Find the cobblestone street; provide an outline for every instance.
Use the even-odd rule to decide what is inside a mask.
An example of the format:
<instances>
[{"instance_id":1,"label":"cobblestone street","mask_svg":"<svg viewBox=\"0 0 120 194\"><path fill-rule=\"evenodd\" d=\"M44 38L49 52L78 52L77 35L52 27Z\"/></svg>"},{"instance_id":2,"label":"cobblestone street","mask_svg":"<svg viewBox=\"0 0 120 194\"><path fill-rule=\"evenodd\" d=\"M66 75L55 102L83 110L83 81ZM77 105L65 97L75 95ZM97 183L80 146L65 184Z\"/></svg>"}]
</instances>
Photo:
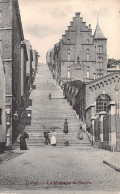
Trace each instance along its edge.
<instances>
[{"instance_id":1,"label":"cobblestone street","mask_svg":"<svg viewBox=\"0 0 120 194\"><path fill-rule=\"evenodd\" d=\"M25 130L29 135L30 138L27 141L28 146L28 150L22 151L17 147L14 151L17 153L22 153L22 154L10 160L0 164L0 185L1 191L6 191L6 189L13 190L21 190L19 189L28 190L36 190L40 189L42 194L42 189L46 189L46 194L49 188L54 191L51 193L56 193L55 189L64 190L68 191L69 190L105 190L114 191L120 189L120 173L111 168L102 162L104 158L110 157L114 154L108 151L92 147L87 136L84 132L84 136L83 140L77 140L77 135L80 123L79 122L67 101L63 97L61 89L57 86L50 73L48 69L47 65L41 64L38 68L38 73L35 81L36 89L32 91L31 96L32 101L33 99L33 104L31 108L32 112L32 117L31 126L27 126ZM56 147L52 147L51 145L44 145L43 131L47 128L51 133L54 128L57 133L57 139L58 143ZM69 123L69 134L66 136L62 134L64 119L67 118ZM70 146L66 147L64 146L64 142L66 138L70 140ZM48 99L49 91L53 95L51 100Z\"/></svg>"}]
</instances>

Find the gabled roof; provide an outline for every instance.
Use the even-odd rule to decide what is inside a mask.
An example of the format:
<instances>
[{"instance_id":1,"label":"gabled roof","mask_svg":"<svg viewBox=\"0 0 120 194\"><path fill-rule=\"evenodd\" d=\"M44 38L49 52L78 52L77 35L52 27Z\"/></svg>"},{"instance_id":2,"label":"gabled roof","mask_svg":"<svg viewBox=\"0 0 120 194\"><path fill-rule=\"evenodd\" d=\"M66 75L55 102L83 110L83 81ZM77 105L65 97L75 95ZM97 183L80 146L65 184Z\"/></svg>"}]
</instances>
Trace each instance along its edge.
<instances>
[{"instance_id":1,"label":"gabled roof","mask_svg":"<svg viewBox=\"0 0 120 194\"><path fill-rule=\"evenodd\" d=\"M94 39L106 39L100 27L98 21L97 23L94 35Z\"/></svg>"}]
</instances>

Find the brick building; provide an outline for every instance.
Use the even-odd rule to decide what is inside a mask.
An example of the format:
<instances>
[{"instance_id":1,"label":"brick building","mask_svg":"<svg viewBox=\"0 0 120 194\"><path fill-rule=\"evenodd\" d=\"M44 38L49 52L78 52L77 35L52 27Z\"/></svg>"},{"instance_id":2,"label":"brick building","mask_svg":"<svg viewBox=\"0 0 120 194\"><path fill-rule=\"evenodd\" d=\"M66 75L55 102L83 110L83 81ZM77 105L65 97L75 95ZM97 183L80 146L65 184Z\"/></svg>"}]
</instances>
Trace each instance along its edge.
<instances>
[{"instance_id":1,"label":"brick building","mask_svg":"<svg viewBox=\"0 0 120 194\"><path fill-rule=\"evenodd\" d=\"M12 136L15 130L14 126L16 127L13 117L13 116L17 110L18 116L19 119L20 115L21 109L20 111L21 103L21 42L24 38L21 21L18 2L17 0L1 0L0 3L0 37L2 48L2 57L3 63L5 70L5 80L6 100L6 108L10 110L6 112L7 116L6 128L7 138L7 146L10 146L12 143Z\"/></svg>"},{"instance_id":2,"label":"brick building","mask_svg":"<svg viewBox=\"0 0 120 194\"><path fill-rule=\"evenodd\" d=\"M28 101L32 86L32 69L33 53L31 45L30 46L29 41L25 41L23 31L20 13L18 2L18 0L1 0L0 3L0 45L1 55L5 72L5 101L6 117L6 124L5 128L6 134L5 139L4 136L2 141L2 137L1 133L0 136L1 142L4 141L6 142L6 146L11 147L17 127L19 126L21 120L21 116L25 108L28 107ZM38 56L36 56L35 61L35 68L36 68L38 61Z\"/></svg>"}]
</instances>

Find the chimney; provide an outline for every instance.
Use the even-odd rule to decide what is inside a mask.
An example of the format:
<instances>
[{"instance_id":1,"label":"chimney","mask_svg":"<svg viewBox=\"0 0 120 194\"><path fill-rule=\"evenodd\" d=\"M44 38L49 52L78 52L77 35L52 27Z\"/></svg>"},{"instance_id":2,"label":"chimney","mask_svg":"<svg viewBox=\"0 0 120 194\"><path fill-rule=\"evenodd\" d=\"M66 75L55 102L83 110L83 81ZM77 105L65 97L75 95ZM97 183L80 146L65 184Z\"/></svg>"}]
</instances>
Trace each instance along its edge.
<instances>
[{"instance_id":1,"label":"chimney","mask_svg":"<svg viewBox=\"0 0 120 194\"><path fill-rule=\"evenodd\" d=\"M75 14L76 18L80 18L80 12L76 12Z\"/></svg>"}]
</instances>

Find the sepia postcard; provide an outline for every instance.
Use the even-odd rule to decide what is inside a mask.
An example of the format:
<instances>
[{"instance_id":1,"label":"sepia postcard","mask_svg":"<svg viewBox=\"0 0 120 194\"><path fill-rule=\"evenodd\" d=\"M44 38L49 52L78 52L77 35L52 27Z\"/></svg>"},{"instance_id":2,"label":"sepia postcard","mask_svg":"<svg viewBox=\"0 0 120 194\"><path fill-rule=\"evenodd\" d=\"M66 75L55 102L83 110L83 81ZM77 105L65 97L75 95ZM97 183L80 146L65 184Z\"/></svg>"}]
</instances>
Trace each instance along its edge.
<instances>
[{"instance_id":1,"label":"sepia postcard","mask_svg":"<svg viewBox=\"0 0 120 194\"><path fill-rule=\"evenodd\" d=\"M0 0L0 193L13 193L20 194L24 193L59 194L71 194L84 193L92 194L111 193L120 194L120 0Z\"/></svg>"}]
</instances>

